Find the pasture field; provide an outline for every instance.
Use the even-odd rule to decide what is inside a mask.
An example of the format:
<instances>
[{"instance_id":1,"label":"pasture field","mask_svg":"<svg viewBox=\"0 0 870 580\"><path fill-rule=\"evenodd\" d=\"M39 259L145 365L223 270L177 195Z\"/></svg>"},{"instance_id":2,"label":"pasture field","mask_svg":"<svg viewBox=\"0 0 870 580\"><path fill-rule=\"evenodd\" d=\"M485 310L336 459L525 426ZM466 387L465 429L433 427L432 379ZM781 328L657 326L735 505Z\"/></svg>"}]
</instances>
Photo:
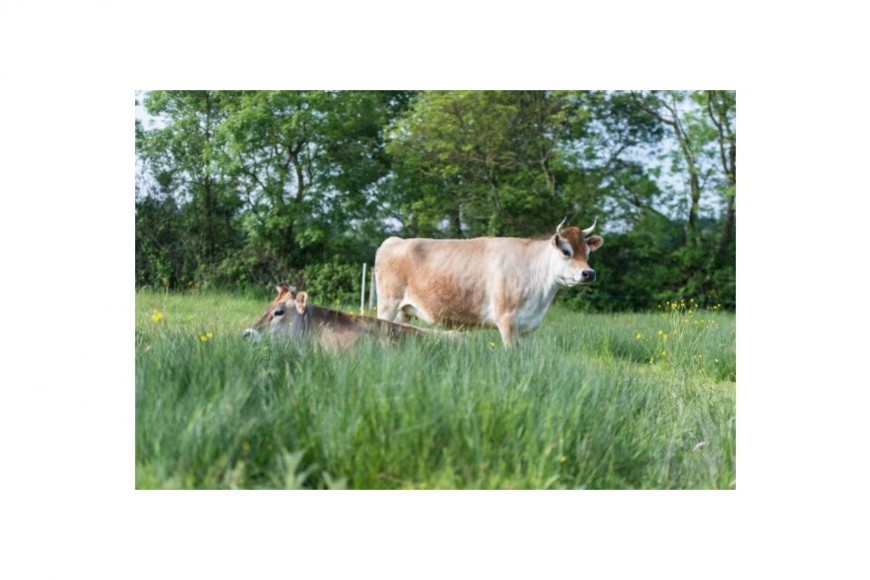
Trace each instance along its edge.
<instances>
[{"instance_id":1,"label":"pasture field","mask_svg":"<svg viewBox=\"0 0 870 580\"><path fill-rule=\"evenodd\" d=\"M640 314L582 314L554 306L532 338L512 350L503 349L497 330L471 330L462 341L431 337L395 345L368 340L340 353L270 341L253 344L241 338L241 332L259 316L272 296L248 297L215 293L167 294L140 290L135 297L135 476L137 489L313 488L318 489L735 489L736 485L736 327L734 314L696 308L693 303L667 303L656 312Z\"/></svg>"}]
</instances>

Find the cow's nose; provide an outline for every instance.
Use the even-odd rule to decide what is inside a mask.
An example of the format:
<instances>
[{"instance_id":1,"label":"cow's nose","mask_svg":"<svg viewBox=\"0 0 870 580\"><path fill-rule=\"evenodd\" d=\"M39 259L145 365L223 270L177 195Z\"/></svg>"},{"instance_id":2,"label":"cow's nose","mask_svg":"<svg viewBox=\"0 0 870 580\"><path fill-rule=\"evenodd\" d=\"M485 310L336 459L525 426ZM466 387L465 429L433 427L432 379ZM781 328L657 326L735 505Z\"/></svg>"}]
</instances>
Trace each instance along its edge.
<instances>
[{"instance_id":1,"label":"cow's nose","mask_svg":"<svg viewBox=\"0 0 870 580\"><path fill-rule=\"evenodd\" d=\"M242 336L247 339L251 338L255 335L255 331L253 329L249 328L243 331L243 335Z\"/></svg>"},{"instance_id":2,"label":"cow's nose","mask_svg":"<svg viewBox=\"0 0 870 580\"><path fill-rule=\"evenodd\" d=\"M581 281L585 283L594 281L596 277L595 271L591 269L587 269L582 272L581 277Z\"/></svg>"}]
</instances>

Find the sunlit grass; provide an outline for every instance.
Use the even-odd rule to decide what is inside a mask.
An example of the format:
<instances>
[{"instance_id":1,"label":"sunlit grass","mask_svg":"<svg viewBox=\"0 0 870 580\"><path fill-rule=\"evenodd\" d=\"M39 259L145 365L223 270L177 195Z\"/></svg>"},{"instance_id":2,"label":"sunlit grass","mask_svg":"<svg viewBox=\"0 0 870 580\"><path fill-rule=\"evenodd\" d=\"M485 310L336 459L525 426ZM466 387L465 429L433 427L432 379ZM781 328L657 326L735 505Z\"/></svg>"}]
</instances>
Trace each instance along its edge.
<instances>
[{"instance_id":1,"label":"sunlit grass","mask_svg":"<svg viewBox=\"0 0 870 580\"><path fill-rule=\"evenodd\" d=\"M367 341L340 354L268 341L253 345L241 339L241 331L258 317L271 297L268 292L259 300L220 294L182 295L141 292L136 299L136 479L138 488L463 488L468 489L549 488L731 488L735 486L735 330L733 314L668 305L650 314L578 314L554 307L532 339L509 351L503 348L496 330L477 331L458 341L428 338L395 345Z\"/></svg>"}]
</instances>

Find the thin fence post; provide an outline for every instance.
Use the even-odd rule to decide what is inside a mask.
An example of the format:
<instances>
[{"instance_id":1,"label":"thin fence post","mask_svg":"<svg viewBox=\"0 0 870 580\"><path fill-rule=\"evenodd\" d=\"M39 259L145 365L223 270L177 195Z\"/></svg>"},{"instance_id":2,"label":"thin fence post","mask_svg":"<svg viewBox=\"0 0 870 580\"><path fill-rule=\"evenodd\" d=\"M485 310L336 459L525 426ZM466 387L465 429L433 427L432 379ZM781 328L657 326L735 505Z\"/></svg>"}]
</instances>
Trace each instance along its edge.
<instances>
[{"instance_id":1,"label":"thin fence post","mask_svg":"<svg viewBox=\"0 0 870 580\"><path fill-rule=\"evenodd\" d=\"M362 265L361 293L360 308L360 315L364 315L365 295L365 289L366 267L365 261Z\"/></svg>"},{"instance_id":2,"label":"thin fence post","mask_svg":"<svg viewBox=\"0 0 870 580\"><path fill-rule=\"evenodd\" d=\"M369 310L372 310L374 308L375 292L375 283L374 268L372 268L370 272L369 300Z\"/></svg>"}]
</instances>

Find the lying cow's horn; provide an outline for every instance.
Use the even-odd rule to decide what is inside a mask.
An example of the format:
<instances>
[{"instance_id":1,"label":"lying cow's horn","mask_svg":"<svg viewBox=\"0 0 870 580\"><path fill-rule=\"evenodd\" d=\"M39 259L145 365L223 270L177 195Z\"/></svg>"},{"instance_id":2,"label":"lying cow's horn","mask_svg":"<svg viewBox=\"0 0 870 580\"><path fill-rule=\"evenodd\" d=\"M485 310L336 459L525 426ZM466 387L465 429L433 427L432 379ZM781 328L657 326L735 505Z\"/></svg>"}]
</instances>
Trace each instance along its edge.
<instances>
[{"instance_id":1,"label":"lying cow's horn","mask_svg":"<svg viewBox=\"0 0 870 580\"><path fill-rule=\"evenodd\" d=\"M593 231L597 223L597 218L596 218L592 225L589 228L582 230L584 237L589 236Z\"/></svg>"},{"instance_id":2,"label":"lying cow's horn","mask_svg":"<svg viewBox=\"0 0 870 580\"><path fill-rule=\"evenodd\" d=\"M561 234L562 233L562 229L565 224L567 220L567 215L560 223L556 228L556 232L557 234Z\"/></svg>"}]
</instances>

